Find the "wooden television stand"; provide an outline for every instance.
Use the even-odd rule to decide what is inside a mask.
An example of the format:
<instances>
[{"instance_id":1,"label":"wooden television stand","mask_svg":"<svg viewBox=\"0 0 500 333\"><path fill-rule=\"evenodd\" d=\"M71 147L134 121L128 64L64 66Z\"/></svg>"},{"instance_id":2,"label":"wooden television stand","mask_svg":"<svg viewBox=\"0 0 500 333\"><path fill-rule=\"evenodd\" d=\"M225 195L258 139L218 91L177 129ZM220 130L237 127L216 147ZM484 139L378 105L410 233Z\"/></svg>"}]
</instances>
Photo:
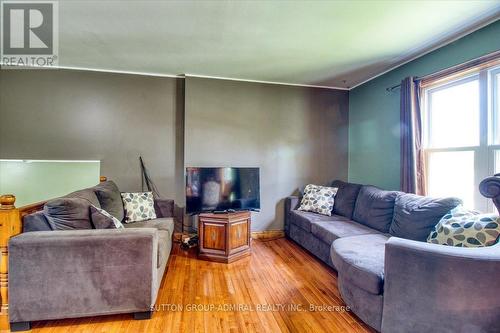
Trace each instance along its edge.
<instances>
[{"instance_id":1,"label":"wooden television stand","mask_svg":"<svg viewBox=\"0 0 500 333\"><path fill-rule=\"evenodd\" d=\"M199 215L199 251L198 258L205 260L226 263L230 263L243 257L250 255L251 249L250 231L251 223L251 215L249 211L236 212L220 213L216 214L212 213L203 213Z\"/></svg>"}]
</instances>

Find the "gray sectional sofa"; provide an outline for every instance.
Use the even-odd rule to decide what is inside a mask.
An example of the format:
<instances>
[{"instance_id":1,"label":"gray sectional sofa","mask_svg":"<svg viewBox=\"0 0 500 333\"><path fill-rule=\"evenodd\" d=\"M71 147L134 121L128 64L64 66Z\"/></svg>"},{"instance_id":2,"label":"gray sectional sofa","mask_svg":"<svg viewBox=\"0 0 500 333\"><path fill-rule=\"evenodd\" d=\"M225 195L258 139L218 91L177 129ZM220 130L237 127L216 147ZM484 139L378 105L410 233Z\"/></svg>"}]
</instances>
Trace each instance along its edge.
<instances>
[{"instance_id":1,"label":"gray sectional sofa","mask_svg":"<svg viewBox=\"0 0 500 333\"><path fill-rule=\"evenodd\" d=\"M427 243L426 238L442 216L461 202L457 198L435 199L392 191L384 191L373 186L334 181L331 186L339 188L335 199L332 217L297 210L300 200L297 195L285 199L285 229L286 235L336 270L338 274L338 287L345 302L358 317L379 332L500 332L500 244L485 248L461 248Z\"/></svg>"},{"instance_id":2,"label":"gray sectional sofa","mask_svg":"<svg viewBox=\"0 0 500 333\"><path fill-rule=\"evenodd\" d=\"M155 211L158 219L124 224L125 229L95 229L89 226L90 217L89 212L90 204L104 209L116 216L123 218L123 206L118 188L113 182L108 181L91 188L78 191L46 203L43 211L39 211L23 217L23 233L9 240L9 317L12 331L29 329L31 321L80 317L124 313L134 313L134 318L141 319L150 318L152 305L154 305L171 250L174 229L173 212L173 200L155 200ZM47 218L47 212L55 211L58 215L66 218L63 222L54 224L52 220ZM76 202L77 206L68 207L63 206Z\"/></svg>"}]
</instances>

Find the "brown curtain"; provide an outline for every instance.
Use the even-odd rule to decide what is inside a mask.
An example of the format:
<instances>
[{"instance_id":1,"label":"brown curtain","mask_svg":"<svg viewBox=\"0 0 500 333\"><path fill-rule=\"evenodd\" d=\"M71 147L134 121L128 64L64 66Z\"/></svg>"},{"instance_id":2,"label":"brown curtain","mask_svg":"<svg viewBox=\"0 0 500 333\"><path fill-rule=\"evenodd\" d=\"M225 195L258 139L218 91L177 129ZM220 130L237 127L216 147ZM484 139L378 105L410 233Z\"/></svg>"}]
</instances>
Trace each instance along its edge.
<instances>
[{"instance_id":1,"label":"brown curtain","mask_svg":"<svg viewBox=\"0 0 500 333\"><path fill-rule=\"evenodd\" d=\"M420 103L420 90L419 83L415 81L413 77L407 77L401 83L400 115L401 145L401 190L408 193L415 193L421 195L426 195L425 180L425 170L422 140L422 123Z\"/></svg>"}]
</instances>

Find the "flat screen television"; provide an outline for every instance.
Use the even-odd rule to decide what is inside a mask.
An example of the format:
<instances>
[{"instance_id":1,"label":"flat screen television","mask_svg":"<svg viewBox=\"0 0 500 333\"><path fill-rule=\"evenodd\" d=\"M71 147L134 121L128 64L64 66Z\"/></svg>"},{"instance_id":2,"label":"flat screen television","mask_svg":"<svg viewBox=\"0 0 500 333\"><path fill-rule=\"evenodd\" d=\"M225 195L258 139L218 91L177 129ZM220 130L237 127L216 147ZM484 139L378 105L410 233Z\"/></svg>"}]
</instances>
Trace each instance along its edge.
<instances>
[{"instance_id":1,"label":"flat screen television","mask_svg":"<svg viewBox=\"0 0 500 333\"><path fill-rule=\"evenodd\" d=\"M188 167L186 170L186 209L188 214L195 214L203 212L217 212L247 210L260 210L260 197L259 168L219 167Z\"/></svg>"}]
</instances>

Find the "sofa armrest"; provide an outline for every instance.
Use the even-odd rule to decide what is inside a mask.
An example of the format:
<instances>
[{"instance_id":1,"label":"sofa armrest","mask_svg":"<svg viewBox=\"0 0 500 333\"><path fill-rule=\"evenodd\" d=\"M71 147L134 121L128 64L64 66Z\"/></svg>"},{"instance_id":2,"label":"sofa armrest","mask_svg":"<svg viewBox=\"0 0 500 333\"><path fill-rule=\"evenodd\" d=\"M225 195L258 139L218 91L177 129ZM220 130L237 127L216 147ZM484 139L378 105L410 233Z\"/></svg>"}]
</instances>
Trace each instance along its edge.
<instances>
[{"instance_id":1,"label":"sofa armrest","mask_svg":"<svg viewBox=\"0 0 500 333\"><path fill-rule=\"evenodd\" d=\"M500 328L498 320L500 313L500 245L483 248L460 248L415 241L393 237L386 243L385 252L384 305L383 309L382 332L423 332L427 331L442 332L486 332Z\"/></svg>"},{"instance_id":2,"label":"sofa armrest","mask_svg":"<svg viewBox=\"0 0 500 333\"><path fill-rule=\"evenodd\" d=\"M155 212L158 218L174 217L174 200L168 199L155 199L154 202Z\"/></svg>"},{"instance_id":3,"label":"sofa armrest","mask_svg":"<svg viewBox=\"0 0 500 333\"><path fill-rule=\"evenodd\" d=\"M56 231L44 231L24 233L9 240L9 318L11 322L16 322L79 317L106 314L149 311L155 300L156 291L154 289L157 277L156 270L158 250L158 234L155 228L117 229Z\"/></svg>"},{"instance_id":4,"label":"sofa armrest","mask_svg":"<svg viewBox=\"0 0 500 333\"><path fill-rule=\"evenodd\" d=\"M285 233L288 237L289 233L290 217L290 212L293 210L298 208L300 202L300 198L297 196L290 196L285 198L285 202L284 223L284 227Z\"/></svg>"}]
</instances>

